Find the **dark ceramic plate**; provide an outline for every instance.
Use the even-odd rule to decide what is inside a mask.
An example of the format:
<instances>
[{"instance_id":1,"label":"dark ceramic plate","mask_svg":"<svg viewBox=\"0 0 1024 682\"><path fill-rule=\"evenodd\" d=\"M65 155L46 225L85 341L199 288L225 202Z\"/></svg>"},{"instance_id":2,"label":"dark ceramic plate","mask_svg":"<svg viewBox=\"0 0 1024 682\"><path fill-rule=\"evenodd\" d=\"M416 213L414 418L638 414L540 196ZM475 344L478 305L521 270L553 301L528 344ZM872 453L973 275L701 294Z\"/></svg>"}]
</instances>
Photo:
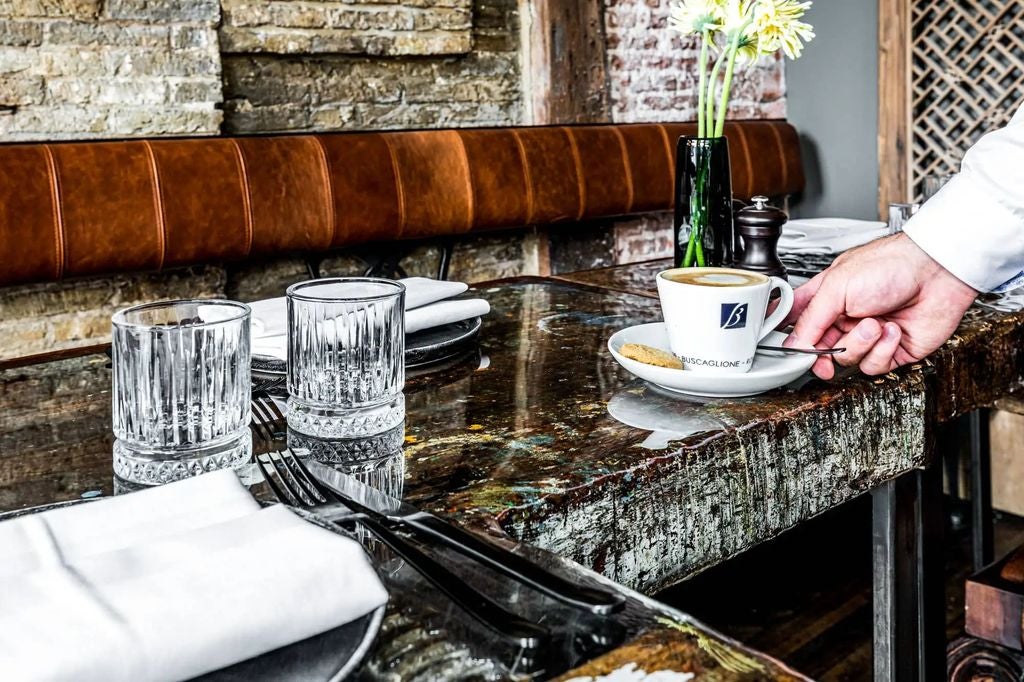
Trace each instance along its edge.
<instances>
[{"instance_id":1,"label":"dark ceramic plate","mask_svg":"<svg viewBox=\"0 0 1024 682\"><path fill-rule=\"evenodd\" d=\"M418 368L449 360L466 352L474 346L482 325L482 317L476 317L471 319L449 324L407 335L406 339L405 362L407 368ZM252 371L265 375L284 374L286 370L286 363L270 356L254 355L252 359Z\"/></svg>"},{"instance_id":2,"label":"dark ceramic plate","mask_svg":"<svg viewBox=\"0 0 1024 682\"><path fill-rule=\"evenodd\" d=\"M358 668L366 656L380 629L386 605L356 620L326 632L219 670L194 678L193 682L337 682L346 678ZM0 513L0 521L105 498L98 497L91 500L79 500L49 504L15 511ZM302 515L317 524L317 519ZM327 525L318 523L329 529Z\"/></svg>"},{"instance_id":3,"label":"dark ceramic plate","mask_svg":"<svg viewBox=\"0 0 1024 682\"><path fill-rule=\"evenodd\" d=\"M479 334L482 324L482 317L476 317L471 319L449 324L407 335L406 340L405 360L407 368L420 367L448 360L464 353L474 345Z\"/></svg>"}]
</instances>

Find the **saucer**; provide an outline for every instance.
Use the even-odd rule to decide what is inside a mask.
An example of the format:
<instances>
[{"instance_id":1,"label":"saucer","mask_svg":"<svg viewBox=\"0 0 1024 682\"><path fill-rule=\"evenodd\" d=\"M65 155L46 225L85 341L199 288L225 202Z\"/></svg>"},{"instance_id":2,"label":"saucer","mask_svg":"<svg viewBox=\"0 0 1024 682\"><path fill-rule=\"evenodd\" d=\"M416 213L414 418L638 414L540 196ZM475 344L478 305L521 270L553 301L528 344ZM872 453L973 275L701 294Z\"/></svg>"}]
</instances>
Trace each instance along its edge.
<instances>
[{"instance_id":1,"label":"saucer","mask_svg":"<svg viewBox=\"0 0 1024 682\"><path fill-rule=\"evenodd\" d=\"M651 323L626 328L613 335L608 342L608 348L618 363L634 375L666 390L692 396L723 398L745 397L760 394L788 384L798 378L811 368L816 360L815 356L758 350L750 371L745 373L706 373L653 366L623 357L618 351L624 345L630 343L642 344L670 352L667 330L664 323ZM781 332L772 332L761 342L767 345L781 345L788 335Z\"/></svg>"}]
</instances>

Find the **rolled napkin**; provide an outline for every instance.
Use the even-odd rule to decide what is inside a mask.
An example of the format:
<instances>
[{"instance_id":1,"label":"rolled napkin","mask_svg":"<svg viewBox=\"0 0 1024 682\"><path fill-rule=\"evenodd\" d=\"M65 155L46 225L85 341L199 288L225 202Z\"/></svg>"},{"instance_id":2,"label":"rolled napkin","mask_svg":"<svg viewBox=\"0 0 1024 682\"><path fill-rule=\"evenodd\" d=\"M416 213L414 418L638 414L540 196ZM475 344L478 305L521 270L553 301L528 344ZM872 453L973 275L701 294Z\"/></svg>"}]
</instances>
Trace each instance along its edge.
<instances>
[{"instance_id":1,"label":"rolled napkin","mask_svg":"<svg viewBox=\"0 0 1024 682\"><path fill-rule=\"evenodd\" d=\"M784 225L782 235L778 243L778 251L783 254L836 255L884 236L888 235L888 227L884 222L836 218L793 219Z\"/></svg>"},{"instance_id":2,"label":"rolled napkin","mask_svg":"<svg viewBox=\"0 0 1024 682\"><path fill-rule=\"evenodd\" d=\"M490 311L489 303L482 299L447 300L468 290L466 283L441 281L420 277L397 280L406 286L405 309L405 332L411 334L428 329L485 315ZM253 302L249 304L252 310L252 354L268 356L283 360L287 359L287 315L286 298L281 297Z\"/></svg>"},{"instance_id":3,"label":"rolled napkin","mask_svg":"<svg viewBox=\"0 0 1024 682\"><path fill-rule=\"evenodd\" d=\"M281 505L261 509L230 470L124 496L13 520L0 525L22 554L21 570L10 570L5 552L0 561L0 604L0 669L8 679L138 680L178 680L204 674L335 628L375 610L386 602L388 596L358 543L300 519ZM68 533L90 530L99 550ZM24 554L37 553L35 562L25 561ZM53 532L40 536L39 526Z\"/></svg>"},{"instance_id":4,"label":"rolled napkin","mask_svg":"<svg viewBox=\"0 0 1024 682\"><path fill-rule=\"evenodd\" d=\"M448 324L485 315L490 311L489 303L482 299L467 299L465 300L443 301L411 310L407 310L405 317L405 327L406 335Z\"/></svg>"}]
</instances>

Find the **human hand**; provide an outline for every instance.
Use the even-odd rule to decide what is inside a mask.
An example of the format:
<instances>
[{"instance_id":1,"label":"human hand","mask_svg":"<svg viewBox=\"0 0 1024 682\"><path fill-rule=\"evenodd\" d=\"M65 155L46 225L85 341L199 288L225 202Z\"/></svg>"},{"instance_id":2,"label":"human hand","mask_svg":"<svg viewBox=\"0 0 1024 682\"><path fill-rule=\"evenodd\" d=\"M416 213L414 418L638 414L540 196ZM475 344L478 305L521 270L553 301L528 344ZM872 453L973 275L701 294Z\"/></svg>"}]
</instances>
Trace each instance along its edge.
<instances>
[{"instance_id":1,"label":"human hand","mask_svg":"<svg viewBox=\"0 0 1024 682\"><path fill-rule=\"evenodd\" d=\"M794 291L794 307L783 324L795 323L795 329L784 344L791 347L846 348L846 352L816 360L812 371L821 378L832 379L835 373L834 361L843 366L858 366L867 375L885 374L898 366L918 361L934 351L952 335L964 313L979 293L947 271L904 234L881 239L843 254L825 271Z\"/></svg>"}]
</instances>

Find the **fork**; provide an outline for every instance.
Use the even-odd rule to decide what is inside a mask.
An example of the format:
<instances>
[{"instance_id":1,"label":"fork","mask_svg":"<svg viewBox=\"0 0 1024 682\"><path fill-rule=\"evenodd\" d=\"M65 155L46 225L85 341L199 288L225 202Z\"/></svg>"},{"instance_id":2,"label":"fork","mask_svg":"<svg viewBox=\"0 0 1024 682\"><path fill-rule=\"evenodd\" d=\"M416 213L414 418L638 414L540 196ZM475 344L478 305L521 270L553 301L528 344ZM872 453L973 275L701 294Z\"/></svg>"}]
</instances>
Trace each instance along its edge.
<instances>
[{"instance_id":1,"label":"fork","mask_svg":"<svg viewBox=\"0 0 1024 682\"><path fill-rule=\"evenodd\" d=\"M253 391L251 399L251 420L252 426L258 436L266 442L272 443L277 437L273 424L282 423L287 420L271 395L263 391Z\"/></svg>"},{"instance_id":2,"label":"fork","mask_svg":"<svg viewBox=\"0 0 1024 682\"><path fill-rule=\"evenodd\" d=\"M536 648L550 640L550 634L548 630L509 611L470 586L462 579L373 517L360 515L358 521L428 581L468 614L483 625L508 640L523 648ZM276 497L282 502L291 506L320 512L326 507L338 505L348 508L343 499L324 487L304 469L289 449L278 452L255 456L255 460ZM357 519L344 519L337 523L352 521Z\"/></svg>"},{"instance_id":3,"label":"fork","mask_svg":"<svg viewBox=\"0 0 1024 682\"><path fill-rule=\"evenodd\" d=\"M466 557L567 605L599 615L617 612L626 605L624 599L613 592L574 583L541 568L520 556L495 547L474 535L435 516L419 511L397 515L383 512L359 502L350 491L341 489L309 471L297 456L290 460L307 481L315 482L331 498L340 502L357 514L373 517L375 521L393 530L397 526L426 542L440 542ZM272 443L275 438L273 424L286 420L275 402L270 396L254 395L252 401L253 425L262 440Z\"/></svg>"}]
</instances>

